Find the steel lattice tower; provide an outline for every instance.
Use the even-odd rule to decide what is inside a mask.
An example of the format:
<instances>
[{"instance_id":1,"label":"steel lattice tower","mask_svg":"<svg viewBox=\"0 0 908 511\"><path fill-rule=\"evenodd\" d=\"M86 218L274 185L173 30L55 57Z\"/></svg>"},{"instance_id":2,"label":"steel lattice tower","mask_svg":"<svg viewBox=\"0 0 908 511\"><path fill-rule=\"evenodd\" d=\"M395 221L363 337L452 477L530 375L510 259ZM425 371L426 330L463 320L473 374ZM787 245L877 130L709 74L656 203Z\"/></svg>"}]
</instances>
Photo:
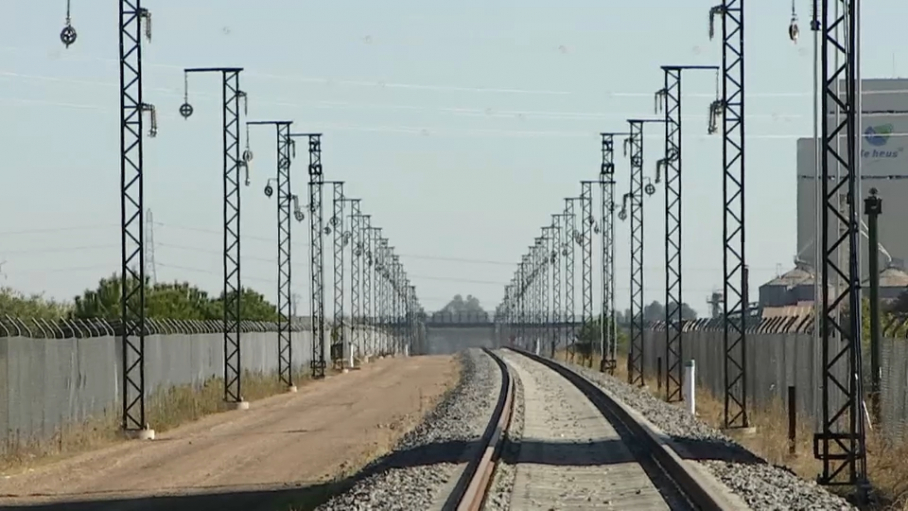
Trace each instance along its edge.
<instances>
[{"instance_id":1,"label":"steel lattice tower","mask_svg":"<svg viewBox=\"0 0 908 511\"><path fill-rule=\"evenodd\" d=\"M387 339L386 349L389 353L393 353L393 340L390 330L390 311L389 299L390 301L388 262L389 254L387 239L383 237L381 240L381 254L379 271L380 279L380 296L379 298L381 331L383 332Z\"/></svg>"},{"instance_id":2,"label":"steel lattice tower","mask_svg":"<svg viewBox=\"0 0 908 511\"><path fill-rule=\"evenodd\" d=\"M744 0L724 0L722 5L712 9L711 15L722 14L722 98L716 109L723 117L723 298L724 400L724 428L746 428L750 426L747 405L747 348L746 337L748 309L745 237L745 116Z\"/></svg>"},{"instance_id":3,"label":"steel lattice tower","mask_svg":"<svg viewBox=\"0 0 908 511\"><path fill-rule=\"evenodd\" d=\"M223 67L219 68L188 68L184 70L186 77L185 102L180 108L180 112L186 119L194 112L188 101L188 75L196 73L220 73L222 80L223 185L223 282L224 308L223 312L224 374L224 400L231 403L243 402L242 392L241 333L241 309L242 293L240 255L241 238L240 233L240 191L241 169L248 163L240 155L240 100L246 101L246 95L240 88L239 78L242 68Z\"/></svg>"},{"instance_id":4,"label":"steel lattice tower","mask_svg":"<svg viewBox=\"0 0 908 511\"><path fill-rule=\"evenodd\" d=\"M644 192L655 192L650 183L646 188L651 189L645 191L643 171L643 133L645 124L664 121L651 119L644 120L636 119L629 119L630 137L625 140L625 149L630 145L631 189L626 198L630 198L631 207L630 220L631 233L630 254L631 263L630 280L631 297L630 306L630 349L628 359L628 383L645 386L644 355L644 276L643 272L644 240L644 225L643 204Z\"/></svg>"},{"instance_id":5,"label":"steel lattice tower","mask_svg":"<svg viewBox=\"0 0 908 511\"><path fill-rule=\"evenodd\" d=\"M581 181L581 194L579 198L581 205L581 231L579 243L581 250L581 257L582 269L581 273L582 295L582 323L581 332L587 334L592 331L593 319L593 293L592 270L592 238L595 221L592 212L592 181ZM590 365L595 352L591 339L590 348Z\"/></svg>"},{"instance_id":6,"label":"steel lattice tower","mask_svg":"<svg viewBox=\"0 0 908 511\"><path fill-rule=\"evenodd\" d=\"M552 307L551 278L551 273L550 269L553 264L552 251L552 247L555 241L554 230L551 226L546 226L542 228L543 234L543 244L541 248L542 270L542 274L541 285L542 289L543 311L542 317L543 321L540 338L540 354L545 353L545 339L550 336L550 332L554 331L554 324L553 320L554 312Z\"/></svg>"},{"instance_id":7,"label":"steel lattice tower","mask_svg":"<svg viewBox=\"0 0 908 511\"><path fill-rule=\"evenodd\" d=\"M383 304L384 292L384 278L381 269L381 264L384 247L383 247L382 228L374 228L373 247L373 262L374 312L375 316L374 320L375 324L376 337L380 339L381 353L385 354L386 350L384 339L379 337L384 336L384 308Z\"/></svg>"},{"instance_id":8,"label":"steel lattice tower","mask_svg":"<svg viewBox=\"0 0 908 511\"><path fill-rule=\"evenodd\" d=\"M326 360L325 352L324 259L323 234L324 228L323 219L322 196L324 179L321 158L321 134L312 134L308 136L310 161L308 169L309 179L310 237L310 270L311 284L310 315L312 338L312 351L310 365L311 375L313 379L325 378Z\"/></svg>"},{"instance_id":9,"label":"steel lattice tower","mask_svg":"<svg viewBox=\"0 0 908 511\"><path fill-rule=\"evenodd\" d=\"M524 255L521 262L518 267L518 337L520 346L525 347L528 317L527 310L527 276L528 256Z\"/></svg>"},{"instance_id":10,"label":"steel lattice tower","mask_svg":"<svg viewBox=\"0 0 908 511\"><path fill-rule=\"evenodd\" d=\"M627 135L627 133L602 133L601 149L602 153L602 163L599 178L601 198L602 280L602 304L601 333L605 347L603 355L601 370L613 374L616 367L617 329L615 322L615 310L614 223L615 202L614 189L615 185L614 174L614 137Z\"/></svg>"},{"instance_id":11,"label":"steel lattice tower","mask_svg":"<svg viewBox=\"0 0 908 511\"><path fill-rule=\"evenodd\" d=\"M537 246L536 246L538 265L537 282L539 298L538 327L538 332L537 337L541 354L549 327L549 293L547 280L548 278L548 242L549 244L548 233L549 229L545 226L541 227L541 234L537 239Z\"/></svg>"},{"instance_id":12,"label":"steel lattice tower","mask_svg":"<svg viewBox=\"0 0 908 511\"><path fill-rule=\"evenodd\" d=\"M535 354L536 345L545 330L545 325L543 325L543 307L542 284L542 276L544 256L542 249L544 241L544 237L540 236L535 239L531 250L533 254L533 322L535 325L533 336L534 341L532 348Z\"/></svg>"},{"instance_id":13,"label":"steel lattice tower","mask_svg":"<svg viewBox=\"0 0 908 511\"><path fill-rule=\"evenodd\" d=\"M292 264L291 245L291 205L294 199L291 189L291 151L290 124L280 124L278 128L278 152L279 156L277 174L278 238L278 301L277 305L279 314L278 336L279 352L279 371L281 382L287 389L295 389L292 372L291 322L292 318L291 275Z\"/></svg>"},{"instance_id":14,"label":"steel lattice tower","mask_svg":"<svg viewBox=\"0 0 908 511\"><path fill-rule=\"evenodd\" d=\"M397 255L394 255L394 284L393 286L395 299L394 302L395 307L394 314L396 329L396 335L398 338L399 352L405 352L406 347L403 332L403 289L402 285L403 281L403 271Z\"/></svg>"},{"instance_id":15,"label":"steel lattice tower","mask_svg":"<svg viewBox=\"0 0 908 511\"><path fill-rule=\"evenodd\" d=\"M568 350L572 362L575 354L575 278L574 266L575 260L575 243L578 234L576 228L574 198L565 198L565 209L563 214L564 226L562 233L564 237L563 254L565 258L565 285L564 289L565 297L564 303L565 307L565 332L566 342L569 343Z\"/></svg>"},{"instance_id":16,"label":"steel lattice tower","mask_svg":"<svg viewBox=\"0 0 908 511\"><path fill-rule=\"evenodd\" d=\"M351 307L351 342L353 346L351 353L355 351L363 353L363 319L361 301L362 273L362 257L364 252L363 219L361 212L360 199L352 199L350 220L352 237L351 242L351 273L350 277L351 287L350 297ZM351 366L353 361L353 355L350 356Z\"/></svg>"},{"instance_id":17,"label":"steel lattice tower","mask_svg":"<svg viewBox=\"0 0 908 511\"><path fill-rule=\"evenodd\" d=\"M385 258L387 250L387 240L383 237L379 237L377 241L378 245L376 263L377 291L377 296L376 305L377 309L379 330L384 336L388 337L387 326L387 301L388 297L387 290L387 275L385 265ZM383 352L388 353L389 344L383 343L384 347Z\"/></svg>"},{"instance_id":18,"label":"steel lattice tower","mask_svg":"<svg viewBox=\"0 0 908 511\"><path fill-rule=\"evenodd\" d=\"M276 203L278 239L277 243L278 261L278 300L277 307L279 316L278 327L278 347L279 377L282 385L291 390L295 389L292 377L292 351L290 337L292 311L291 288L291 270L290 225L292 196L290 192L291 138L290 127L293 121L249 121L246 125L273 125L276 129L276 171L277 199ZM265 189L265 195L269 196L275 191L271 189L270 178Z\"/></svg>"},{"instance_id":19,"label":"steel lattice tower","mask_svg":"<svg viewBox=\"0 0 908 511\"><path fill-rule=\"evenodd\" d=\"M862 410L863 394L861 343L861 310L859 254L859 194L860 162L857 151L859 96L857 33L858 0L844 0L837 6L831 0L823 0L821 9L822 51L822 90L821 94L822 144L820 167L823 198L821 217L822 260L820 264L822 317L820 322L823 356L822 387L822 417L819 431L814 438L815 456L823 462L823 470L818 480L824 484L857 484L861 493L866 489L867 479L865 434ZM838 259L840 249L846 251L847 267L843 267ZM839 198L845 196L845 212L840 209ZM839 150L840 136L845 140L845 152ZM835 277L845 282L831 289ZM838 81L844 82L844 95L838 89ZM830 116L833 111L839 112L839 116Z\"/></svg>"},{"instance_id":20,"label":"steel lattice tower","mask_svg":"<svg viewBox=\"0 0 908 511\"><path fill-rule=\"evenodd\" d=\"M682 401L683 356L682 275L682 122L681 108L682 72L686 70L718 70L717 66L661 66L664 73L664 87L656 93L656 105L664 107L665 137L665 156L657 165L657 175L656 179L658 183L660 168L664 169L665 191L665 272L666 292L665 297L666 335L665 361L666 365L665 380L666 402ZM660 97L664 103L659 104Z\"/></svg>"},{"instance_id":21,"label":"steel lattice tower","mask_svg":"<svg viewBox=\"0 0 908 511\"><path fill-rule=\"evenodd\" d=\"M389 247L388 254L388 264L387 273L388 283L387 287L388 297L388 322L387 320L389 334L393 343L395 354L400 353L401 348L398 329L397 319L397 313L398 299L396 286L397 270L396 256L394 253L394 247Z\"/></svg>"},{"instance_id":22,"label":"steel lattice tower","mask_svg":"<svg viewBox=\"0 0 908 511\"><path fill-rule=\"evenodd\" d=\"M335 181L324 183L332 185L333 191L333 215L329 222L333 235L333 250L332 254L333 268L333 321L331 339L331 361L335 366L342 365L345 357L346 341L344 314L344 237L345 231L344 212L345 208L344 181Z\"/></svg>"},{"instance_id":23,"label":"steel lattice tower","mask_svg":"<svg viewBox=\"0 0 908 511\"><path fill-rule=\"evenodd\" d=\"M399 295L397 285L399 266L396 260L396 255L392 254L390 256L391 261L389 265L389 329L393 343L395 353L400 353L402 350L399 328Z\"/></svg>"},{"instance_id":24,"label":"steel lattice tower","mask_svg":"<svg viewBox=\"0 0 908 511\"><path fill-rule=\"evenodd\" d=\"M143 113L149 111L152 115L149 137L156 136L156 124L153 106L144 102L142 70L142 19L146 21L146 36L150 35L150 12L141 7L141 0L119 0L120 113L120 191L121 213L121 285L120 306L123 383L121 428L130 435L145 431L153 437L146 420L144 351L146 330L145 319L146 280L144 254L144 238Z\"/></svg>"},{"instance_id":25,"label":"steel lattice tower","mask_svg":"<svg viewBox=\"0 0 908 511\"><path fill-rule=\"evenodd\" d=\"M551 227L551 247L552 283L552 312L551 341L550 356L554 359L558 342L561 332L561 324L560 326L562 312L561 295L561 282L562 278L561 271L563 258L561 256L562 231L561 216L553 213Z\"/></svg>"},{"instance_id":26,"label":"steel lattice tower","mask_svg":"<svg viewBox=\"0 0 908 511\"><path fill-rule=\"evenodd\" d=\"M411 341L414 346L419 346L419 354L425 354L425 350L422 344L420 336L420 327L417 314L417 308L418 300L414 285L410 284L408 279L409 298L408 305L408 314L410 318L411 328Z\"/></svg>"},{"instance_id":27,"label":"steel lattice tower","mask_svg":"<svg viewBox=\"0 0 908 511\"><path fill-rule=\"evenodd\" d=\"M365 260L363 266L362 291L363 313L364 321L367 326L366 335L366 343L368 352L374 355L376 352L373 309L373 240L375 232L371 224L371 215L363 215L364 247Z\"/></svg>"},{"instance_id":28,"label":"steel lattice tower","mask_svg":"<svg viewBox=\"0 0 908 511\"><path fill-rule=\"evenodd\" d=\"M396 333L398 340L398 352L404 352L406 347L404 342L403 329L403 310L402 277L402 268L398 260L398 256L394 255L394 265L393 263L394 273L393 285L394 293L394 321Z\"/></svg>"}]
</instances>

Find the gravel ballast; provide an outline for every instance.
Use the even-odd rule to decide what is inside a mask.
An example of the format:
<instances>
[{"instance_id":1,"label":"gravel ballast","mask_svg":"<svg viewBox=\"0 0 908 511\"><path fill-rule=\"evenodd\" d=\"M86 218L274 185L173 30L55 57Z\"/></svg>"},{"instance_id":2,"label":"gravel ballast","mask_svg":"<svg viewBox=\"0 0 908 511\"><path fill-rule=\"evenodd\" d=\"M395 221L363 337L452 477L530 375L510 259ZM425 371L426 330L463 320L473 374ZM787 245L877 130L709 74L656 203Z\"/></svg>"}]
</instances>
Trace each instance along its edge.
<instances>
[{"instance_id":1,"label":"gravel ballast","mask_svg":"<svg viewBox=\"0 0 908 511\"><path fill-rule=\"evenodd\" d=\"M840 497L830 493L814 482L802 479L786 468L769 464L733 440L689 414L683 409L660 400L645 390L631 386L619 380L594 370L571 364L560 362L633 408L680 444L691 443L709 443L718 458L733 459L750 458L750 462L737 462L710 460L699 462L733 492L740 496L754 511L787 510L852 510L857 509Z\"/></svg>"},{"instance_id":2,"label":"gravel ballast","mask_svg":"<svg viewBox=\"0 0 908 511\"><path fill-rule=\"evenodd\" d=\"M415 428L404 436L392 452L366 467L362 472L363 476L351 489L318 507L317 511L416 510L430 510L439 496L439 490L457 474L458 461L463 457L466 444L481 438L496 403L501 383L501 374L495 362L480 350L472 349L461 355L463 366L460 380L456 387L447 393L435 409Z\"/></svg>"}]
</instances>

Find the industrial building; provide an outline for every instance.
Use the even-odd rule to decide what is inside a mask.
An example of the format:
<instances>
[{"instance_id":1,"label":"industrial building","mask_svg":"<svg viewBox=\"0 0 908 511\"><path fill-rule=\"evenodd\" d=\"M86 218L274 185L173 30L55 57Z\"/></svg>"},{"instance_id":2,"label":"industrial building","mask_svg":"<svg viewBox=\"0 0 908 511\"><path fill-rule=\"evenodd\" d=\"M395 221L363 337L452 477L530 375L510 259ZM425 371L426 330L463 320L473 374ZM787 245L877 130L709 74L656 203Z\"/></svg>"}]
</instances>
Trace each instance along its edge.
<instances>
[{"instance_id":1,"label":"industrial building","mask_svg":"<svg viewBox=\"0 0 908 511\"><path fill-rule=\"evenodd\" d=\"M881 299L893 299L908 287L908 276L905 272L905 262L908 258L908 229L904 226L908 215L908 158L905 149L908 144L908 79L867 79L862 82L862 133L859 149L862 175L860 197L867 197L871 188L876 188L879 196L883 201L883 212L879 222L881 285ZM760 303L763 308L800 307L811 306L813 300L817 231L817 180L815 173L817 156L814 138L802 138L797 141L797 242L798 252L795 257L795 268L760 287ZM868 275L868 244L863 204L861 200L862 235L860 240L862 281L866 282ZM847 253L843 251L841 256L846 262ZM832 229L829 235L836 236Z\"/></svg>"}]
</instances>

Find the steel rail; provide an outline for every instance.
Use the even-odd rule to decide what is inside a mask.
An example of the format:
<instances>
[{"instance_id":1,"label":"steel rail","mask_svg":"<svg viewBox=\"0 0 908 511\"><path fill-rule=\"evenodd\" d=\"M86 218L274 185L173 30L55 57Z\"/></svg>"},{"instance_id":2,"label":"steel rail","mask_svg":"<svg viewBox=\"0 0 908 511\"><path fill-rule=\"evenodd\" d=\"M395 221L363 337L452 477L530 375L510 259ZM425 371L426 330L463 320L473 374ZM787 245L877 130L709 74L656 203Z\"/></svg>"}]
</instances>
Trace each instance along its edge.
<instances>
[{"instance_id":1,"label":"steel rail","mask_svg":"<svg viewBox=\"0 0 908 511\"><path fill-rule=\"evenodd\" d=\"M514 385L507 366L501 358L489 349L482 350L493 359L498 366L502 376L498 399L488 424L480 442L480 448L475 452L476 456L469 462L442 508L445 511L479 511L483 508L501 452L512 414L514 398Z\"/></svg>"}]
</instances>

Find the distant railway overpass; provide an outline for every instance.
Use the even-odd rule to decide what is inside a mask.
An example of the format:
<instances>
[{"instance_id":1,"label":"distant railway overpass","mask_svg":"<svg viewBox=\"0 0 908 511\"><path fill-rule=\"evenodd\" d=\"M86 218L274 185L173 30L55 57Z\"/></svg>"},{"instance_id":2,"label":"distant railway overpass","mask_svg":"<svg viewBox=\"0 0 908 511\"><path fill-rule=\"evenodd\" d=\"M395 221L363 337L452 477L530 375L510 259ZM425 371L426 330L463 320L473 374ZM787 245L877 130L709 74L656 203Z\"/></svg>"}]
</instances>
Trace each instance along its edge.
<instances>
[{"instance_id":1,"label":"distant railway overpass","mask_svg":"<svg viewBox=\"0 0 908 511\"><path fill-rule=\"evenodd\" d=\"M551 339L551 323L543 326L536 322L504 325L496 323L492 315L485 313L457 313L438 312L425 315L423 322L426 331L421 337L422 345L417 347L416 352L420 354L446 354L455 353L470 348L497 348L504 344L522 328L527 338ZM575 320L552 325L564 332L571 326L579 328L579 322Z\"/></svg>"}]
</instances>

